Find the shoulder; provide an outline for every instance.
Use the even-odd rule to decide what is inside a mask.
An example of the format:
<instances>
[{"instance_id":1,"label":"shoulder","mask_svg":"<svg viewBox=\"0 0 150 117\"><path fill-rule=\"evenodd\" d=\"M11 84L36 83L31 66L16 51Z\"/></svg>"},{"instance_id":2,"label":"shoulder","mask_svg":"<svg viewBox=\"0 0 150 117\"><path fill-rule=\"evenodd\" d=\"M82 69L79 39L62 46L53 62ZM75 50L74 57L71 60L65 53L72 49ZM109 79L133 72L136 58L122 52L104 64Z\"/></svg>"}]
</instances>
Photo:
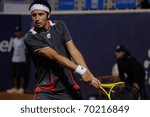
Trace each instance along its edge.
<instances>
[{"instance_id":1,"label":"shoulder","mask_svg":"<svg viewBox=\"0 0 150 117\"><path fill-rule=\"evenodd\" d=\"M26 42L30 41L35 38L35 34L33 34L30 30L29 32L25 34L24 39L25 44Z\"/></svg>"},{"instance_id":2,"label":"shoulder","mask_svg":"<svg viewBox=\"0 0 150 117\"><path fill-rule=\"evenodd\" d=\"M56 27L61 28L65 28L66 27L66 23L64 21L60 20L56 20L54 21L56 26Z\"/></svg>"},{"instance_id":3,"label":"shoulder","mask_svg":"<svg viewBox=\"0 0 150 117\"><path fill-rule=\"evenodd\" d=\"M58 31L56 32L63 33L65 31L66 27L66 25L64 21L60 20L55 20L54 22L55 26L54 24L56 30Z\"/></svg>"}]
</instances>

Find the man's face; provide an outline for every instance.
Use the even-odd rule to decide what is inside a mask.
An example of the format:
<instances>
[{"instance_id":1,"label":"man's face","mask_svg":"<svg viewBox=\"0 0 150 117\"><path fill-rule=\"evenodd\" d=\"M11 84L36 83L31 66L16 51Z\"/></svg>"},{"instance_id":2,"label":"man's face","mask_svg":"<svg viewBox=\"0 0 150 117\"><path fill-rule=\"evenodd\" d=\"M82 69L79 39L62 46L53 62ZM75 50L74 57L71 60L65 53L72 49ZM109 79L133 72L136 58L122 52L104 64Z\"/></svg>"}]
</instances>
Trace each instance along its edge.
<instances>
[{"instance_id":1,"label":"man's face","mask_svg":"<svg viewBox=\"0 0 150 117\"><path fill-rule=\"evenodd\" d=\"M31 13L33 24L36 28L43 28L47 29L48 27L48 22L47 24L48 19L48 15L47 12L46 12L43 10L35 10Z\"/></svg>"},{"instance_id":2,"label":"man's face","mask_svg":"<svg viewBox=\"0 0 150 117\"><path fill-rule=\"evenodd\" d=\"M22 33L20 32L22 31L16 31L15 34L16 37L20 37Z\"/></svg>"},{"instance_id":3,"label":"man's face","mask_svg":"<svg viewBox=\"0 0 150 117\"><path fill-rule=\"evenodd\" d=\"M125 52L121 51L117 52L115 52L116 58L118 59L123 58L123 57L125 54Z\"/></svg>"}]
</instances>

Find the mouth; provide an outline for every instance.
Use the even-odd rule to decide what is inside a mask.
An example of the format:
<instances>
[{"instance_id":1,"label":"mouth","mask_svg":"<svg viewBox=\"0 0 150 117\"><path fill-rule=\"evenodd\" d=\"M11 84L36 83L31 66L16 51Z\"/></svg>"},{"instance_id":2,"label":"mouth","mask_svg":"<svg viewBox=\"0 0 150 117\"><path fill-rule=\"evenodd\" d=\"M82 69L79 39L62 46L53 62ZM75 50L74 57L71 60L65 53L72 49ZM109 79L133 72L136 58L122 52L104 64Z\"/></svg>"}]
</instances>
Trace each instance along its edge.
<instances>
[{"instance_id":1,"label":"mouth","mask_svg":"<svg viewBox=\"0 0 150 117\"><path fill-rule=\"evenodd\" d=\"M42 27L41 23L37 23L34 25L38 28L41 28Z\"/></svg>"},{"instance_id":2,"label":"mouth","mask_svg":"<svg viewBox=\"0 0 150 117\"><path fill-rule=\"evenodd\" d=\"M35 25L41 25L41 22L37 21L36 20Z\"/></svg>"},{"instance_id":3,"label":"mouth","mask_svg":"<svg viewBox=\"0 0 150 117\"><path fill-rule=\"evenodd\" d=\"M42 24L39 22L34 23L38 26Z\"/></svg>"}]
</instances>

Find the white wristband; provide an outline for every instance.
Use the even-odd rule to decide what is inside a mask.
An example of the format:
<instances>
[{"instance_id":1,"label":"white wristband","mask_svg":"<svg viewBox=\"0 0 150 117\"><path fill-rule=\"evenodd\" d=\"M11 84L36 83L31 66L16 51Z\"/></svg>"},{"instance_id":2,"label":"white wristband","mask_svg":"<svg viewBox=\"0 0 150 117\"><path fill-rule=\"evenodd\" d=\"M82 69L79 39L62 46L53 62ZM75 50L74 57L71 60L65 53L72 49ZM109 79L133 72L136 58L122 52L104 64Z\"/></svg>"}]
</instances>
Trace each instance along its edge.
<instances>
[{"instance_id":1,"label":"white wristband","mask_svg":"<svg viewBox=\"0 0 150 117\"><path fill-rule=\"evenodd\" d=\"M77 73L80 75L83 75L86 71L87 69L80 65L78 65L75 71Z\"/></svg>"}]
</instances>

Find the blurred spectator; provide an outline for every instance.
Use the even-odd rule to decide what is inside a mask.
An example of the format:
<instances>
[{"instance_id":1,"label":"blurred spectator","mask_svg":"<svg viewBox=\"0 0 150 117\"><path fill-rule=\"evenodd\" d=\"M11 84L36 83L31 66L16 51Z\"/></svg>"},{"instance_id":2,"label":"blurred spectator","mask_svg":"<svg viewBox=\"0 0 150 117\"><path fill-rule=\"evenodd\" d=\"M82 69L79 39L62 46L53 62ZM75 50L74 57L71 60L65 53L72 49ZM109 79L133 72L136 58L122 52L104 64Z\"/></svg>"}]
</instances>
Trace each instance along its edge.
<instances>
[{"instance_id":1,"label":"blurred spectator","mask_svg":"<svg viewBox=\"0 0 150 117\"><path fill-rule=\"evenodd\" d=\"M23 39L21 28L17 26L18 27L15 27L14 33L13 42L12 46L13 48L12 64L12 74L13 88L5 91L8 93L24 93L24 82L26 73L25 70L26 72L25 66L26 68L26 57L25 46L23 41L24 37Z\"/></svg>"},{"instance_id":2,"label":"blurred spectator","mask_svg":"<svg viewBox=\"0 0 150 117\"><path fill-rule=\"evenodd\" d=\"M119 77L119 72L117 63L115 63L112 68L112 81L115 82L119 81L120 80Z\"/></svg>"},{"instance_id":3,"label":"blurred spectator","mask_svg":"<svg viewBox=\"0 0 150 117\"><path fill-rule=\"evenodd\" d=\"M117 59L117 63L119 72L119 74L118 74L121 81L124 81L126 85L136 88L140 93L141 97L141 99L146 99L145 86L145 71L143 66L138 62L136 58L131 55L129 51L127 51L125 47L121 45L117 45L117 46L115 50L115 54Z\"/></svg>"}]
</instances>

